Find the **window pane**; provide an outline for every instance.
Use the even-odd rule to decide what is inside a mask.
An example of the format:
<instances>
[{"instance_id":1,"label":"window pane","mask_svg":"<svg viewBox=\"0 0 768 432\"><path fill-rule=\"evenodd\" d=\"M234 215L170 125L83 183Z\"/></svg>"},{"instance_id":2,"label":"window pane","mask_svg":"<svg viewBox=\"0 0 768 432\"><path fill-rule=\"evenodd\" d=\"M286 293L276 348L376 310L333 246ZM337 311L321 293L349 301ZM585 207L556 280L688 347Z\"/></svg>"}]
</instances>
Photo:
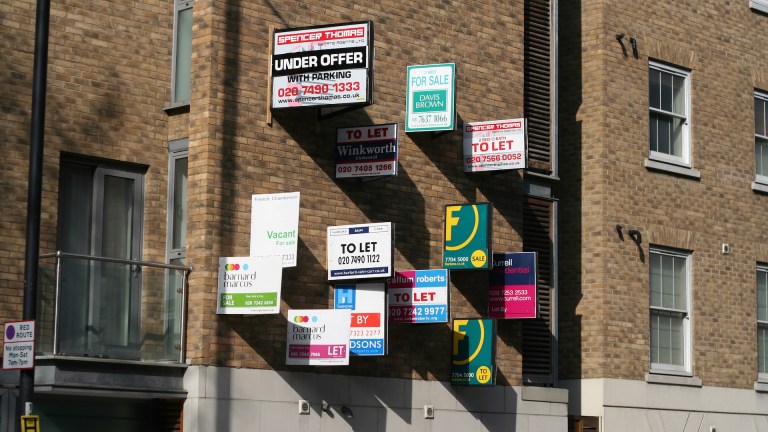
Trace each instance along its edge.
<instances>
[{"instance_id":1,"label":"window pane","mask_svg":"<svg viewBox=\"0 0 768 432\"><path fill-rule=\"evenodd\" d=\"M658 307L662 306L661 293L661 259L662 255L658 254L651 254L650 261L650 305Z\"/></svg>"},{"instance_id":2,"label":"window pane","mask_svg":"<svg viewBox=\"0 0 768 432\"><path fill-rule=\"evenodd\" d=\"M668 309L676 309L680 311L687 311L687 277L686 258L658 253L651 253L650 262L650 303L652 307L660 307Z\"/></svg>"},{"instance_id":3,"label":"window pane","mask_svg":"<svg viewBox=\"0 0 768 432\"><path fill-rule=\"evenodd\" d=\"M131 248L133 212L133 191L134 185L132 179L121 178L107 175L104 180L104 197L102 243L102 252L103 256L114 258L131 259Z\"/></svg>"},{"instance_id":4,"label":"window pane","mask_svg":"<svg viewBox=\"0 0 768 432\"><path fill-rule=\"evenodd\" d=\"M658 151L658 116L654 114L650 114L650 147L651 151Z\"/></svg>"},{"instance_id":5,"label":"window pane","mask_svg":"<svg viewBox=\"0 0 768 432\"><path fill-rule=\"evenodd\" d=\"M756 137L755 146L756 170L756 174L759 175L768 176L768 140L757 138Z\"/></svg>"},{"instance_id":6,"label":"window pane","mask_svg":"<svg viewBox=\"0 0 768 432\"><path fill-rule=\"evenodd\" d=\"M679 257L669 257L674 260L675 278L674 303L672 307L676 309L683 310L687 309L687 295L686 288L688 284L687 279L687 271L685 258Z\"/></svg>"},{"instance_id":7,"label":"window pane","mask_svg":"<svg viewBox=\"0 0 768 432\"><path fill-rule=\"evenodd\" d=\"M661 261L662 273L662 307L669 308L674 308L674 291L675 287L674 274L674 263L671 257L662 255Z\"/></svg>"},{"instance_id":8,"label":"window pane","mask_svg":"<svg viewBox=\"0 0 768 432\"><path fill-rule=\"evenodd\" d=\"M660 82L661 90L660 89L661 96L660 109L667 111L672 111L672 106L673 84L672 75L661 72Z\"/></svg>"},{"instance_id":9,"label":"window pane","mask_svg":"<svg viewBox=\"0 0 768 432\"><path fill-rule=\"evenodd\" d=\"M176 32L176 49L174 87L174 102L178 102L189 101L190 97L191 79L191 53L193 8L188 8L179 11Z\"/></svg>"},{"instance_id":10,"label":"window pane","mask_svg":"<svg viewBox=\"0 0 768 432\"><path fill-rule=\"evenodd\" d=\"M654 311L652 309L650 318L651 328L651 344L650 348L651 354L651 363L663 363L660 358L659 339L660 341L660 328L661 324L659 315Z\"/></svg>"},{"instance_id":11,"label":"window pane","mask_svg":"<svg viewBox=\"0 0 768 432\"><path fill-rule=\"evenodd\" d=\"M670 154L675 156L682 157L683 153L682 146L683 148L683 120L678 118L672 118L670 128L671 126L670 139Z\"/></svg>"},{"instance_id":12,"label":"window pane","mask_svg":"<svg viewBox=\"0 0 768 432\"><path fill-rule=\"evenodd\" d=\"M761 373L768 373L768 326L760 325L758 327L758 371Z\"/></svg>"},{"instance_id":13,"label":"window pane","mask_svg":"<svg viewBox=\"0 0 768 432\"><path fill-rule=\"evenodd\" d=\"M757 319L760 321L768 321L768 271L757 270Z\"/></svg>"},{"instance_id":14,"label":"window pane","mask_svg":"<svg viewBox=\"0 0 768 432\"><path fill-rule=\"evenodd\" d=\"M669 316L670 325L670 339L669 343L670 345L670 364L683 365L684 361L683 349L684 343L683 318L680 316Z\"/></svg>"},{"instance_id":15,"label":"window pane","mask_svg":"<svg viewBox=\"0 0 768 432\"><path fill-rule=\"evenodd\" d=\"M685 93L684 78L679 76L673 76L673 112L680 115L685 115Z\"/></svg>"},{"instance_id":16,"label":"window pane","mask_svg":"<svg viewBox=\"0 0 768 432\"><path fill-rule=\"evenodd\" d=\"M652 363L679 365L684 365L684 338L683 317L678 315L674 315L652 310L651 313L651 359Z\"/></svg>"},{"instance_id":17,"label":"window pane","mask_svg":"<svg viewBox=\"0 0 768 432\"><path fill-rule=\"evenodd\" d=\"M650 107L655 108L660 108L660 72L653 69L649 69L649 103Z\"/></svg>"},{"instance_id":18,"label":"window pane","mask_svg":"<svg viewBox=\"0 0 768 432\"><path fill-rule=\"evenodd\" d=\"M670 154L670 146L672 123L670 118L660 116L656 116L658 127L658 142L656 151L666 154Z\"/></svg>"},{"instance_id":19,"label":"window pane","mask_svg":"<svg viewBox=\"0 0 768 432\"><path fill-rule=\"evenodd\" d=\"M185 247L186 241L187 203L187 190L188 186L187 175L187 170L188 158L180 158L175 160L174 168L173 219L172 249L181 249Z\"/></svg>"},{"instance_id":20,"label":"window pane","mask_svg":"<svg viewBox=\"0 0 768 432\"><path fill-rule=\"evenodd\" d=\"M129 345L130 296L131 292L132 266L113 263L101 263L101 271L99 327L101 343L124 347ZM134 182L130 179L105 175L104 180L104 206L103 210L102 251L103 256L126 259L132 258L133 198Z\"/></svg>"},{"instance_id":21,"label":"window pane","mask_svg":"<svg viewBox=\"0 0 768 432\"><path fill-rule=\"evenodd\" d=\"M766 123L766 101L755 97L755 134L763 136L768 135Z\"/></svg>"}]
</instances>

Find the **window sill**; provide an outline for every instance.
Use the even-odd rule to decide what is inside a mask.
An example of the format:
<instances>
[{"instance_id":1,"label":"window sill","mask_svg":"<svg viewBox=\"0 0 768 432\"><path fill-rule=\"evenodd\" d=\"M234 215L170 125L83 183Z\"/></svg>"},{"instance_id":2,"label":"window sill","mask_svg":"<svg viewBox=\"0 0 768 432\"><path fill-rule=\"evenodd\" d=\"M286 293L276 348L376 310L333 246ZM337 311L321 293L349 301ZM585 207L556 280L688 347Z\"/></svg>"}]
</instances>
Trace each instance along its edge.
<instances>
[{"instance_id":1,"label":"window sill","mask_svg":"<svg viewBox=\"0 0 768 432\"><path fill-rule=\"evenodd\" d=\"M756 0L750 0L750 8L755 11L760 12L767 14L768 14L768 2Z\"/></svg>"},{"instance_id":2,"label":"window sill","mask_svg":"<svg viewBox=\"0 0 768 432\"><path fill-rule=\"evenodd\" d=\"M645 158L644 167L650 170L661 171L685 177L692 178L697 180L701 178L701 174L698 170L653 160Z\"/></svg>"},{"instance_id":3,"label":"window sill","mask_svg":"<svg viewBox=\"0 0 768 432\"><path fill-rule=\"evenodd\" d=\"M757 182L753 182L752 185L752 190L756 192L768 193L768 184L761 183Z\"/></svg>"},{"instance_id":4,"label":"window sill","mask_svg":"<svg viewBox=\"0 0 768 432\"><path fill-rule=\"evenodd\" d=\"M759 382L755 382L754 387L755 391L762 393L768 393L768 382L764 382L758 381Z\"/></svg>"},{"instance_id":5,"label":"window sill","mask_svg":"<svg viewBox=\"0 0 768 432\"><path fill-rule=\"evenodd\" d=\"M164 112L168 115L172 115L188 113L190 112L190 105L188 101L183 103L179 103L168 106L163 108Z\"/></svg>"},{"instance_id":6,"label":"window sill","mask_svg":"<svg viewBox=\"0 0 768 432\"><path fill-rule=\"evenodd\" d=\"M651 372L646 374L646 382L653 384L657 384L674 385L694 387L702 387L702 380L698 377L670 375L655 373Z\"/></svg>"}]
</instances>

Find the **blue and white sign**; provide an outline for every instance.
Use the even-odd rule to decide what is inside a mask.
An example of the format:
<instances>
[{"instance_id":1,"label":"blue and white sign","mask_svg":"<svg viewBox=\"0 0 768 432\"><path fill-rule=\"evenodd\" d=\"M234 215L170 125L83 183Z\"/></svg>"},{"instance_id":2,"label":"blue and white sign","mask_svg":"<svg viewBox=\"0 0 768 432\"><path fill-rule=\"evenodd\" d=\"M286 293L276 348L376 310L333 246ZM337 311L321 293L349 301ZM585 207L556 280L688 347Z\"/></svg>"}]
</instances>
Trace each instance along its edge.
<instances>
[{"instance_id":1,"label":"blue and white sign","mask_svg":"<svg viewBox=\"0 0 768 432\"><path fill-rule=\"evenodd\" d=\"M383 283L364 283L360 284L350 284L336 285L334 291L334 309L347 309L351 310L350 335L350 354L361 356L381 356L386 354L386 306L385 287Z\"/></svg>"},{"instance_id":2,"label":"blue and white sign","mask_svg":"<svg viewBox=\"0 0 768 432\"><path fill-rule=\"evenodd\" d=\"M448 321L448 271L444 269L437 270L396 271L395 276L387 280L389 304L389 322L394 323L443 323Z\"/></svg>"},{"instance_id":3,"label":"blue and white sign","mask_svg":"<svg viewBox=\"0 0 768 432\"><path fill-rule=\"evenodd\" d=\"M328 280L362 279L369 278L384 278L392 276L392 244L394 229L392 222L381 223L327 227L327 258Z\"/></svg>"}]
</instances>

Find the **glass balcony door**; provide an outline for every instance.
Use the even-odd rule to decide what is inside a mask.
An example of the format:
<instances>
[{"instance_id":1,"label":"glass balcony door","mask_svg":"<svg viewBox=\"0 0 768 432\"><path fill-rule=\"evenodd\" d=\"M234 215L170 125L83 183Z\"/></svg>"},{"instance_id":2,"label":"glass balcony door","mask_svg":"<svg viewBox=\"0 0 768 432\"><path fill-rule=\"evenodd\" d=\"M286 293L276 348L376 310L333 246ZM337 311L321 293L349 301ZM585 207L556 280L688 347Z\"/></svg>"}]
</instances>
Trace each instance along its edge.
<instances>
[{"instance_id":1,"label":"glass balcony door","mask_svg":"<svg viewBox=\"0 0 768 432\"><path fill-rule=\"evenodd\" d=\"M140 337L141 287L141 267L119 263L65 259L62 263L63 278L59 324L59 349L64 354L126 359L139 358ZM67 252L111 258L136 260L141 259L143 193L143 175L139 173L73 163L63 163L61 173L58 236L58 249Z\"/></svg>"}]
</instances>

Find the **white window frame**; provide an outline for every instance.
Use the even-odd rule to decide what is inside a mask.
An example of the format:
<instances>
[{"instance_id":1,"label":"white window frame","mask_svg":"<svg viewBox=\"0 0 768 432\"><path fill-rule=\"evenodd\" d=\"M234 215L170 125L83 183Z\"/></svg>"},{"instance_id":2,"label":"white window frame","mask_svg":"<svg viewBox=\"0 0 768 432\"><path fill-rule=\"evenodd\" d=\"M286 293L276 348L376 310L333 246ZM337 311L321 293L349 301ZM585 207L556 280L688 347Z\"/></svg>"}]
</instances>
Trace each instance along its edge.
<instances>
[{"instance_id":1,"label":"white window frame","mask_svg":"<svg viewBox=\"0 0 768 432\"><path fill-rule=\"evenodd\" d=\"M768 277L768 265L764 264L757 264L756 279L757 305L759 309L760 297L762 297L764 304L768 305L768 290L765 292L761 292L758 288L760 277L765 281ZM762 329L768 332L768 318L760 319L759 312L757 315L757 336L758 362L760 358L759 352L762 350L764 351L768 351L768 338L760 340L760 331ZM762 365L758 364L758 382L768 382L768 364ZM764 362L768 363L768 352L764 353Z\"/></svg>"},{"instance_id":2,"label":"white window frame","mask_svg":"<svg viewBox=\"0 0 768 432\"><path fill-rule=\"evenodd\" d=\"M750 8L766 13L768 13L768 0L750 0Z\"/></svg>"},{"instance_id":3,"label":"white window frame","mask_svg":"<svg viewBox=\"0 0 768 432\"><path fill-rule=\"evenodd\" d=\"M178 186L175 183L176 165L176 161L180 159L188 159L188 138L171 141L168 145L169 151L168 182L167 211L167 221L166 257L168 262L177 259L185 260L186 256L186 246L184 245L178 248L173 248L173 236L178 222L174 214L174 196Z\"/></svg>"},{"instance_id":4,"label":"white window frame","mask_svg":"<svg viewBox=\"0 0 768 432\"><path fill-rule=\"evenodd\" d=\"M653 362L653 346L651 346L651 323L649 320L649 355L650 373L691 376L692 372L692 327L691 323L692 279L692 254L688 252L656 247L650 248L649 273L649 319L653 319L654 315L671 314L682 315L683 351L683 364L679 365L675 364ZM652 306L650 299L651 282L650 277L652 270L653 260L655 255L659 255L685 259L685 268L686 282L684 288L686 291L685 295L686 303L685 308L677 309L666 308L658 306Z\"/></svg>"},{"instance_id":5,"label":"white window frame","mask_svg":"<svg viewBox=\"0 0 768 432\"><path fill-rule=\"evenodd\" d=\"M757 112L755 112L755 130L754 128L755 136L755 182L764 185L768 185L768 174L762 174L757 173L757 164L760 156L757 152L757 140L760 139L768 141L768 106L767 106L764 112L764 115L762 119L757 119ZM755 105L759 100L768 105L768 98L768 93L762 92L756 90L754 96ZM758 134L758 122L763 121L764 134ZM764 150L768 152L768 147ZM767 171L768 167L766 167Z\"/></svg>"},{"instance_id":6,"label":"white window frame","mask_svg":"<svg viewBox=\"0 0 768 432\"><path fill-rule=\"evenodd\" d=\"M649 72L652 70L680 77L684 79L684 100L685 106L683 115L676 113L652 107L650 107L650 97L648 102L649 108L649 137L648 141L649 155L649 159L662 162L691 168L691 155L690 132L691 112L690 71L662 63L653 61L649 61ZM650 141L650 129L651 113L672 118L677 118L683 120L681 134L682 148L681 150L682 156L677 156L651 150ZM650 92L650 80L648 86Z\"/></svg>"},{"instance_id":7,"label":"white window frame","mask_svg":"<svg viewBox=\"0 0 768 432\"><path fill-rule=\"evenodd\" d=\"M179 40L179 16L182 11L193 8L194 0L174 0L174 13L173 36L172 62L171 79L171 107L175 107L189 105L189 98L182 100L178 100L178 95L176 94L177 86L177 71ZM191 71L189 71L190 80L191 78ZM191 46L191 40L189 42Z\"/></svg>"},{"instance_id":8,"label":"white window frame","mask_svg":"<svg viewBox=\"0 0 768 432\"><path fill-rule=\"evenodd\" d=\"M174 248L174 234L180 221L174 213L176 207L174 200L177 190L180 186L176 184L176 162L181 159L188 159L188 139L184 138L168 142L169 157L168 166L168 174L166 236L166 263L180 265L186 265L186 242ZM181 293L177 291L180 278L178 271L171 271L167 273L164 303L167 311L164 315L164 324L167 334L182 331L178 317L171 312L179 307L177 301L180 301ZM174 345L175 337L169 337L167 341L166 351L167 355L177 355L179 347Z\"/></svg>"}]
</instances>

